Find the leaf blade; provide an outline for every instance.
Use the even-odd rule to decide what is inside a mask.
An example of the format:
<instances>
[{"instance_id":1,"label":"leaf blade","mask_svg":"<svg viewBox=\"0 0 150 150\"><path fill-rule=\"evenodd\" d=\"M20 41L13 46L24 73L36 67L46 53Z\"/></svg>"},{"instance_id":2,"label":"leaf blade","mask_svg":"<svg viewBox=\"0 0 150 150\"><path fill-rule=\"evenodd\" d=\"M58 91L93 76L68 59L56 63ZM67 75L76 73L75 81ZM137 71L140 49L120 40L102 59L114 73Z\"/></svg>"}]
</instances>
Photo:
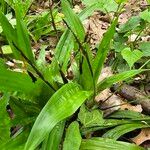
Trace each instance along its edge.
<instances>
[{"instance_id":1,"label":"leaf blade","mask_svg":"<svg viewBox=\"0 0 150 150\"><path fill-rule=\"evenodd\" d=\"M56 124L60 121L68 117L75 112L78 108L85 100L87 98L91 95L91 92L87 91L82 91L79 86L79 85L71 83L68 83L58 90L50 99L41 112L37 118L34 124L28 139L25 148L25 150L31 150L35 148L44 140L46 135L51 132L51 131ZM38 138L37 136L38 134Z\"/></svg>"},{"instance_id":2,"label":"leaf blade","mask_svg":"<svg viewBox=\"0 0 150 150\"><path fill-rule=\"evenodd\" d=\"M71 123L68 128L66 133L65 140L63 146L63 150L71 150L69 149L74 150L79 150L79 149L81 142L81 137L79 129L79 125L78 122L75 121Z\"/></svg>"}]
</instances>

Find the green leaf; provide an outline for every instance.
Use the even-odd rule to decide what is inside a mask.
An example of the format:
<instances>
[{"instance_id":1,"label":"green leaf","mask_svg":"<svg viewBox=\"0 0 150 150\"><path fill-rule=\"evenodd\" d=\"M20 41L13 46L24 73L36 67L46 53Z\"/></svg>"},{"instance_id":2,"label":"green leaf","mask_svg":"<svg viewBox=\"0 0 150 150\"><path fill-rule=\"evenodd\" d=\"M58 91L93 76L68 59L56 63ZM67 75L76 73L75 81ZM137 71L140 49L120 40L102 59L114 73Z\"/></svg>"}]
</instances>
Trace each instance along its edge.
<instances>
[{"instance_id":1,"label":"green leaf","mask_svg":"<svg viewBox=\"0 0 150 150\"><path fill-rule=\"evenodd\" d=\"M143 54L140 50L136 50L132 51L131 50L130 48L126 48L122 50L121 53L121 54L123 57L127 62L130 68L134 65L134 63L138 61L143 55Z\"/></svg>"},{"instance_id":2,"label":"green leaf","mask_svg":"<svg viewBox=\"0 0 150 150\"><path fill-rule=\"evenodd\" d=\"M111 119L104 119L104 123L100 125L95 126L97 127L82 128L81 132L83 132L81 133L85 135L92 132L97 131L104 129L111 128L119 125L133 123L133 121L131 120L125 120Z\"/></svg>"},{"instance_id":3,"label":"green leaf","mask_svg":"<svg viewBox=\"0 0 150 150\"><path fill-rule=\"evenodd\" d=\"M125 80L134 76L144 71L147 71L143 69L141 70L132 70L123 72L109 77L103 80L99 83L98 83L97 87L97 91L101 91L112 86L114 84L121 81Z\"/></svg>"},{"instance_id":4,"label":"green leaf","mask_svg":"<svg viewBox=\"0 0 150 150\"><path fill-rule=\"evenodd\" d=\"M120 110L116 112L115 112L111 115L108 117L111 118L125 119L129 118L131 119L135 119L139 118L144 119L143 115L141 113L129 110Z\"/></svg>"},{"instance_id":5,"label":"green leaf","mask_svg":"<svg viewBox=\"0 0 150 150\"><path fill-rule=\"evenodd\" d=\"M138 26L140 25L141 19L139 16L134 16L132 17L124 24L120 26L119 33L123 33L128 32L133 30Z\"/></svg>"},{"instance_id":6,"label":"green leaf","mask_svg":"<svg viewBox=\"0 0 150 150\"><path fill-rule=\"evenodd\" d=\"M6 110L6 106L7 106L9 100L9 96L8 94L4 94L4 95L0 100L0 145L4 143L10 139L10 130L11 126L10 122L10 118Z\"/></svg>"},{"instance_id":7,"label":"green leaf","mask_svg":"<svg viewBox=\"0 0 150 150\"><path fill-rule=\"evenodd\" d=\"M19 99L12 97L10 97L9 104L11 108L13 111L14 117L11 121L11 122L13 125L14 126L19 126L17 125L23 126L27 125L35 121L36 118L40 111L40 109L37 103L36 105L35 102L33 102L25 100Z\"/></svg>"},{"instance_id":8,"label":"green leaf","mask_svg":"<svg viewBox=\"0 0 150 150\"><path fill-rule=\"evenodd\" d=\"M65 121L62 121L58 123L53 129L50 133L47 139L45 140L44 141L42 145L42 150L57 150L59 149L59 145L62 139L63 134L65 125Z\"/></svg>"},{"instance_id":9,"label":"green leaf","mask_svg":"<svg viewBox=\"0 0 150 150\"><path fill-rule=\"evenodd\" d=\"M103 138L93 138L91 139L83 140L81 145L80 150L111 150L109 149L114 150L144 150L144 148L137 146L137 145L124 142L116 141L111 139Z\"/></svg>"},{"instance_id":10,"label":"green leaf","mask_svg":"<svg viewBox=\"0 0 150 150\"><path fill-rule=\"evenodd\" d=\"M78 122L75 121L71 123L68 128L66 134L65 139L63 145L63 150L79 150L82 138L81 137L80 133L79 126Z\"/></svg>"},{"instance_id":11,"label":"green leaf","mask_svg":"<svg viewBox=\"0 0 150 150\"><path fill-rule=\"evenodd\" d=\"M96 110L88 111L85 106L86 105L82 105L80 109L80 111L78 115L78 118L85 128L86 127L90 127L103 125L104 121L102 112L98 110Z\"/></svg>"},{"instance_id":12,"label":"green leaf","mask_svg":"<svg viewBox=\"0 0 150 150\"><path fill-rule=\"evenodd\" d=\"M88 90L92 90L94 87L92 74L87 60L84 56L83 58L83 62L81 67L82 67L81 71L82 70L80 74L79 79L80 85L82 85L83 89Z\"/></svg>"},{"instance_id":13,"label":"green leaf","mask_svg":"<svg viewBox=\"0 0 150 150\"><path fill-rule=\"evenodd\" d=\"M110 138L116 140L120 137L126 133L130 132L134 130L142 128L146 128L150 126L145 124L139 123L135 123L133 124L127 124L118 126L113 129L110 130L106 132L103 136L105 138Z\"/></svg>"},{"instance_id":14,"label":"green leaf","mask_svg":"<svg viewBox=\"0 0 150 150\"><path fill-rule=\"evenodd\" d=\"M67 0L63 0L62 3L62 9L65 16L67 22L69 26L79 39L82 43L84 41L85 33L84 28L79 18L73 11L70 7L69 2L68 4Z\"/></svg>"},{"instance_id":15,"label":"green leaf","mask_svg":"<svg viewBox=\"0 0 150 150\"><path fill-rule=\"evenodd\" d=\"M97 83L97 81L101 72L103 65L110 47L110 43L113 38L115 32L115 28L117 24L118 20L119 19L115 19L105 34L99 46L96 57L94 60L93 64L94 78L95 83Z\"/></svg>"},{"instance_id":16,"label":"green leaf","mask_svg":"<svg viewBox=\"0 0 150 150\"><path fill-rule=\"evenodd\" d=\"M32 150L36 148L46 137L45 136L49 134L56 124L60 121L68 117L74 113L80 106L92 93L88 91L85 91L81 90L80 86L76 84L72 83L68 83L59 89L50 99L44 107L39 115L36 120L33 126L30 134L27 141L26 145L25 150Z\"/></svg>"},{"instance_id":17,"label":"green leaf","mask_svg":"<svg viewBox=\"0 0 150 150\"><path fill-rule=\"evenodd\" d=\"M150 23L150 12L147 8L146 10L140 13L140 17L144 20Z\"/></svg>"},{"instance_id":18,"label":"green leaf","mask_svg":"<svg viewBox=\"0 0 150 150\"><path fill-rule=\"evenodd\" d=\"M139 43L139 49L143 52L143 56L150 56L150 42L141 42L143 43Z\"/></svg>"},{"instance_id":19,"label":"green leaf","mask_svg":"<svg viewBox=\"0 0 150 150\"><path fill-rule=\"evenodd\" d=\"M8 70L5 68L1 67L0 70L0 91L5 92L15 92L15 91L19 92L18 95L19 96L21 96L22 93L24 95L22 96L30 99L35 100L43 98L43 101L46 97L48 99L49 97L54 91L47 86L44 82L39 79L34 83L30 77L27 74L23 73L16 72Z\"/></svg>"},{"instance_id":20,"label":"green leaf","mask_svg":"<svg viewBox=\"0 0 150 150\"><path fill-rule=\"evenodd\" d=\"M29 133L29 130L26 129L25 131L22 131L22 128L16 133L17 134L12 137L11 138L10 140L1 145L1 150L23 150L25 143L26 140Z\"/></svg>"},{"instance_id":21,"label":"green leaf","mask_svg":"<svg viewBox=\"0 0 150 150\"><path fill-rule=\"evenodd\" d=\"M69 31L69 29L65 31L61 37L56 47L55 52L55 58L60 62L58 63L62 66L62 70L65 71L66 71L69 59L70 59L70 55L73 48L74 48L74 44L72 39L72 35Z\"/></svg>"},{"instance_id":22,"label":"green leaf","mask_svg":"<svg viewBox=\"0 0 150 150\"><path fill-rule=\"evenodd\" d=\"M16 45L23 53L34 65L35 62L33 54L30 43L30 41L27 28L23 20L22 19L21 13L20 10L20 5L15 4L17 5L15 6L16 12L16 18L17 24L16 28L17 32L17 45Z\"/></svg>"},{"instance_id":23,"label":"green leaf","mask_svg":"<svg viewBox=\"0 0 150 150\"><path fill-rule=\"evenodd\" d=\"M27 12L33 1L34 0L5 0L14 10L15 8L15 4L16 4L20 5L21 13L22 18L24 18Z\"/></svg>"}]
</instances>

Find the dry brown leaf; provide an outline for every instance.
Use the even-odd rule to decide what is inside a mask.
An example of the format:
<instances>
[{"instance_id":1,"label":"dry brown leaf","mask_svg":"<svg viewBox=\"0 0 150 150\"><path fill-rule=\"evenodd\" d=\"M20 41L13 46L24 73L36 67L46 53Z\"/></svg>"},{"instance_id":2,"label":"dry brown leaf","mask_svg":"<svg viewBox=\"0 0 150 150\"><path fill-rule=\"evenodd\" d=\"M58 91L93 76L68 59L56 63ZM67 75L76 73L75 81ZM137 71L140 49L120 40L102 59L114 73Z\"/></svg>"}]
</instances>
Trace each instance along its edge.
<instances>
[{"instance_id":1,"label":"dry brown leaf","mask_svg":"<svg viewBox=\"0 0 150 150\"><path fill-rule=\"evenodd\" d=\"M150 140L150 128L144 128L146 129L142 129L140 133L140 134L133 138L130 139L135 143L135 144L140 145L144 142Z\"/></svg>"},{"instance_id":2,"label":"dry brown leaf","mask_svg":"<svg viewBox=\"0 0 150 150\"><path fill-rule=\"evenodd\" d=\"M132 105L128 103L126 104L125 104L121 106L121 110L129 110L137 112L141 112L140 113L142 112L142 108L140 104L135 106ZM124 103L123 101L122 103Z\"/></svg>"}]
</instances>

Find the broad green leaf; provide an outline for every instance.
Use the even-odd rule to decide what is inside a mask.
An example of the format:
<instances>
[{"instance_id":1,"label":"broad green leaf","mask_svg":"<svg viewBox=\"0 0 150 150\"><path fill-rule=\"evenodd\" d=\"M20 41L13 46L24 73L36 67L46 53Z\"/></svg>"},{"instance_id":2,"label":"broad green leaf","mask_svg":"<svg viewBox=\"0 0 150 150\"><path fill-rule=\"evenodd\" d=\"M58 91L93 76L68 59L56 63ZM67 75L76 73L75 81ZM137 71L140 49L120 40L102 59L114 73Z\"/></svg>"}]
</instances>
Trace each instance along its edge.
<instances>
[{"instance_id":1,"label":"broad green leaf","mask_svg":"<svg viewBox=\"0 0 150 150\"><path fill-rule=\"evenodd\" d=\"M71 123L68 128L66 133L65 138L63 145L63 150L79 150L79 149L81 142L82 139L80 133L79 126L78 122L75 121Z\"/></svg>"},{"instance_id":2,"label":"broad green leaf","mask_svg":"<svg viewBox=\"0 0 150 150\"><path fill-rule=\"evenodd\" d=\"M42 98L44 99L48 99L53 93L54 91L50 88L42 81L39 79L34 83L30 77L25 73L22 73L11 71L1 67L0 70L0 91L5 92L18 92L18 96L21 96L22 93L24 98L25 97L26 97L33 100L37 100L36 101Z\"/></svg>"},{"instance_id":3,"label":"broad green leaf","mask_svg":"<svg viewBox=\"0 0 150 150\"><path fill-rule=\"evenodd\" d=\"M139 43L139 49L143 52L143 56L150 56L150 42L141 42L143 43Z\"/></svg>"},{"instance_id":4,"label":"broad green leaf","mask_svg":"<svg viewBox=\"0 0 150 150\"><path fill-rule=\"evenodd\" d=\"M101 111L97 110L88 111L85 106L86 105L82 105L80 109L80 111L78 115L79 122L80 121L83 125L85 127L90 127L103 125L104 123L103 115Z\"/></svg>"},{"instance_id":5,"label":"broad green leaf","mask_svg":"<svg viewBox=\"0 0 150 150\"><path fill-rule=\"evenodd\" d=\"M119 33L123 33L131 31L136 28L136 27L140 25L141 19L139 16L134 16L132 17L124 24L120 26Z\"/></svg>"},{"instance_id":6,"label":"broad green leaf","mask_svg":"<svg viewBox=\"0 0 150 150\"><path fill-rule=\"evenodd\" d=\"M83 42L85 35L84 27L83 26L79 18L73 11L70 7L69 2L68 4L67 0L62 0L62 9L65 16L67 22L69 26L76 35L81 42Z\"/></svg>"},{"instance_id":7,"label":"broad green leaf","mask_svg":"<svg viewBox=\"0 0 150 150\"><path fill-rule=\"evenodd\" d=\"M114 84L121 81L125 80L134 76L144 71L147 71L143 69L141 70L132 70L123 72L109 77L103 80L99 83L98 83L97 87L97 91L101 91L112 86Z\"/></svg>"},{"instance_id":8,"label":"broad green leaf","mask_svg":"<svg viewBox=\"0 0 150 150\"><path fill-rule=\"evenodd\" d=\"M6 107L8 104L9 99L9 95L8 94L4 94L2 98L0 98L0 145L1 145L6 142L10 139L10 129L11 127L10 118L7 111L6 112Z\"/></svg>"},{"instance_id":9,"label":"broad green leaf","mask_svg":"<svg viewBox=\"0 0 150 150\"><path fill-rule=\"evenodd\" d=\"M113 38L115 32L115 28L117 24L118 20L119 19L115 19L105 34L100 44L98 49L97 54L94 60L93 64L94 80L96 84L97 82L97 81L101 72L105 60L110 47L110 43Z\"/></svg>"},{"instance_id":10,"label":"broad green leaf","mask_svg":"<svg viewBox=\"0 0 150 150\"><path fill-rule=\"evenodd\" d=\"M80 86L76 84L72 83L68 83L62 87L55 93L53 95L44 107L37 118L33 126L30 134L27 141L25 148L25 150L32 150L36 148L45 138L45 136L49 134L57 123L73 114L81 105L92 93L88 91L85 91L81 90Z\"/></svg>"},{"instance_id":11,"label":"broad green leaf","mask_svg":"<svg viewBox=\"0 0 150 150\"><path fill-rule=\"evenodd\" d=\"M136 50L132 51L131 50L130 48L126 48L122 50L121 53L122 57L126 60L130 68L134 65L134 63L138 61L143 55L143 54L140 50Z\"/></svg>"},{"instance_id":12,"label":"broad green leaf","mask_svg":"<svg viewBox=\"0 0 150 150\"><path fill-rule=\"evenodd\" d=\"M134 144L132 144L125 142L116 141L111 139L103 138L90 138L92 139L83 140L81 145L80 150L111 150L109 149L114 150L143 150L145 149Z\"/></svg>"},{"instance_id":13,"label":"broad green leaf","mask_svg":"<svg viewBox=\"0 0 150 150\"><path fill-rule=\"evenodd\" d=\"M34 64L35 62L33 54L30 43L30 41L27 28L23 20L22 19L20 7L21 6L16 4L15 8L16 10L16 18L17 24L16 28L17 32L17 45L15 46L19 46L18 47L29 60Z\"/></svg>"},{"instance_id":14,"label":"broad green leaf","mask_svg":"<svg viewBox=\"0 0 150 150\"><path fill-rule=\"evenodd\" d=\"M146 10L140 13L140 17L144 20L150 23L150 12L147 8Z\"/></svg>"},{"instance_id":15,"label":"broad green leaf","mask_svg":"<svg viewBox=\"0 0 150 150\"><path fill-rule=\"evenodd\" d=\"M60 143L62 139L63 134L65 125L65 121L62 121L58 123L53 129L50 133L47 139L45 140L44 141L42 145L42 150L58 150L59 148Z\"/></svg>"},{"instance_id":16,"label":"broad green leaf","mask_svg":"<svg viewBox=\"0 0 150 150\"><path fill-rule=\"evenodd\" d=\"M146 128L150 126L145 124L139 123L135 123L133 124L127 124L118 126L113 129L110 130L106 132L103 136L105 138L110 138L116 140L120 137L126 133L130 132L137 129Z\"/></svg>"}]
</instances>

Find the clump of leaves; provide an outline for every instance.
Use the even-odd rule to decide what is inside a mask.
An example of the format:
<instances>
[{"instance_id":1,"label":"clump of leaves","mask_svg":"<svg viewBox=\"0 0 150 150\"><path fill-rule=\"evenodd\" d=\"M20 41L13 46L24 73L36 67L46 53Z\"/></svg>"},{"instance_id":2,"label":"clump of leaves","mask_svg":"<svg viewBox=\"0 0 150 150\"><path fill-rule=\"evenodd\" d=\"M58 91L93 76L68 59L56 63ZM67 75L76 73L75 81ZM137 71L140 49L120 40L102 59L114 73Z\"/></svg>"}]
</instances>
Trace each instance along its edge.
<instances>
[{"instance_id":1,"label":"clump of leaves","mask_svg":"<svg viewBox=\"0 0 150 150\"><path fill-rule=\"evenodd\" d=\"M89 11L94 11L95 7L92 5L84 10L78 15L74 13L67 0L62 0L61 3L63 13L65 17L64 22L66 25L66 29L60 39L56 47L52 61L50 64L45 61L45 54L43 48L37 60L36 60L31 47L27 28L25 22L22 17L22 6L20 9L20 3L14 3L13 5L16 16L16 26L12 26L5 15L0 11L0 22L3 29L3 33L6 37L12 51L12 54L9 58L19 60L23 62L23 66L18 66L21 70L21 72L16 72L8 67L5 62L8 58L8 57L0 59L0 90L3 94L0 101L1 115L0 131L1 135L0 141L1 149L22 150L47 149L58 150L60 147L65 150L92 149L116 149L137 149L142 150L143 148L136 145L118 141L116 141L118 138L126 133L139 128L145 128L149 126L149 117L141 115L137 113L125 111L121 111L107 119L103 119L103 114L101 110L95 108L95 104L94 100L96 95L103 90L110 87L113 84L137 75L145 70L140 69L127 71L110 77L100 82L98 80L110 47L110 44L114 36L117 23L118 23L118 16L115 16L109 28L105 34L99 45L97 53L94 58L88 44L85 40L86 35L81 20L83 20L89 15ZM87 139L82 139L88 133L108 128L112 128L100 137ZM13 112L13 119L9 119L5 108L9 104ZM66 74L68 70L68 66L72 67L73 75L73 79L66 78ZM20 129L10 137L9 128L16 126ZM121 8L121 0L118 3L118 15ZM74 50L75 55L71 61L70 57L73 50ZM89 108L86 103L91 103ZM125 112L127 119L123 114Z\"/></svg>"},{"instance_id":2,"label":"clump of leaves","mask_svg":"<svg viewBox=\"0 0 150 150\"><path fill-rule=\"evenodd\" d=\"M132 16L125 24L121 25L120 26L117 33L116 32L115 37L113 47L115 51L117 56L113 63L114 65L114 69L115 69L120 72L126 70L128 70L128 68L133 69L131 68L136 68L136 64L140 64L142 67L149 68L148 65L148 64L150 60L149 58L150 54L148 51L148 47L150 43L150 42L145 40L146 41L141 40L142 38L146 38L148 32L149 24L149 16L150 14L149 9L146 9L137 16ZM146 59L146 63L145 61Z\"/></svg>"}]
</instances>

